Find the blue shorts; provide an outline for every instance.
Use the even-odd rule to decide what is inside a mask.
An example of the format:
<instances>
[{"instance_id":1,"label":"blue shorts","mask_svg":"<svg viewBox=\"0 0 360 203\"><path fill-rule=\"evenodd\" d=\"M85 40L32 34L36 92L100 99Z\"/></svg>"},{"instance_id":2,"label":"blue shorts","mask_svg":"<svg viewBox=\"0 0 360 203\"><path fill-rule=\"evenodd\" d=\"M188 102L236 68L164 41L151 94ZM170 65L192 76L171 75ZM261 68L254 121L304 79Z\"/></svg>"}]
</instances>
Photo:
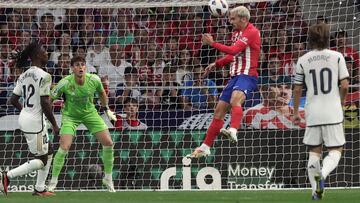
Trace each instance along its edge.
<instances>
[{"instance_id":1,"label":"blue shorts","mask_svg":"<svg viewBox=\"0 0 360 203\"><path fill-rule=\"evenodd\" d=\"M232 77L222 92L220 96L219 100L226 101L224 102L230 103L231 96L233 91L235 90L239 90L245 93L245 96L248 97L248 95L252 92L257 89L257 85L258 79L256 78L258 77L241 74L242 75L239 75Z\"/></svg>"}]
</instances>

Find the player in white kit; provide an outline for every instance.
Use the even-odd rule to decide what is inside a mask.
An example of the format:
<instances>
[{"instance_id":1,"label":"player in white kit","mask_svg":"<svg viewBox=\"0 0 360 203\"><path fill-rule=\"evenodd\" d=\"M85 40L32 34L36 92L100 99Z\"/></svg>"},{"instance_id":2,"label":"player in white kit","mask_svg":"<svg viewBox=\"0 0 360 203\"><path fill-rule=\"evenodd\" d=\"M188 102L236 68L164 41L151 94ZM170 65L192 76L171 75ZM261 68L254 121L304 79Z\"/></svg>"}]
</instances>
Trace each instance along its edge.
<instances>
[{"instance_id":1,"label":"player in white kit","mask_svg":"<svg viewBox=\"0 0 360 203\"><path fill-rule=\"evenodd\" d=\"M18 78L16 86L10 99L11 104L21 111L18 120L20 128L26 139L30 153L31 152L35 158L7 172L5 171L0 174L1 177L0 190L6 194L7 194L7 188L11 179L24 175L36 170L38 171L33 195L42 196L50 196L54 194L47 191L45 186L45 182L51 165L53 151L48 139L48 129L46 125L44 114L52 125L54 135L58 134L59 130L52 112L52 104L49 97L51 84L51 75L40 68L45 66L48 59L47 52L37 43L31 43L21 52L17 54L16 58L17 62L17 68L23 68L27 69ZM22 96L23 104L18 101Z\"/></svg>"},{"instance_id":2,"label":"player in white kit","mask_svg":"<svg viewBox=\"0 0 360 203\"><path fill-rule=\"evenodd\" d=\"M312 188L312 199L317 200L322 199L325 185L325 179L338 165L345 142L345 137L343 127L344 116L342 107L347 93L349 84L348 80L349 74L347 70L345 60L342 54L328 49L330 40L329 26L325 24L318 24L310 27L309 32L309 44L311 51L299 58L296 69L294 93L294 121L296 125L300 120L299 109L299 105L303 84L307 86L306 97L305 112L306 128L303 143L309 147L309 158L307 168L309 178ZM323 143L328 151L328 155L323 159L321 168L320 163Z\"/></svg>"}]
</instances>

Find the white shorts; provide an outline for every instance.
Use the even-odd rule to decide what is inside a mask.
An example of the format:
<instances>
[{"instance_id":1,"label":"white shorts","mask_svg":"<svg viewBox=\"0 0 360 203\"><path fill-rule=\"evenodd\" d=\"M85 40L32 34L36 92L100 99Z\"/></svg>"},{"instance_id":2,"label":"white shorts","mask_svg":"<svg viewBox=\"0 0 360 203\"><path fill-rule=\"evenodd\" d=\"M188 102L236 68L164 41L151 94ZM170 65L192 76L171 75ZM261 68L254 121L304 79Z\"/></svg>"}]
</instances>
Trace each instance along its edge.
<instances>
[{"instance_id":1,"label":"white shorts","mask_svg":"<svg viewBox=\"0 0 360 203\"><path fill-rule=\"evenodd\" d=\"M19 125L22 132L23 132L27 142L28 146L30 152L36 156L39 156L44 155L48 153L49 146L48 142L49 142L47 125L46 124L45 119L43 120L37 120L25 114L21 114L19 117Z\"/></svg>"},{"instance_id":2,"label":"white shorts","mask_svg":"<svg viewBox=\"0 0 360 203\"><path fill-rule=\"evenodd\" d=\"M343 125L344 124L340 123L339 124L331 125L327 125L310 127L306 127L303 143L310 146L318 146L324 143L325 147L339 147L344 145L345 143L345 137L344 132Z\"/></svg>"}]
</instances>

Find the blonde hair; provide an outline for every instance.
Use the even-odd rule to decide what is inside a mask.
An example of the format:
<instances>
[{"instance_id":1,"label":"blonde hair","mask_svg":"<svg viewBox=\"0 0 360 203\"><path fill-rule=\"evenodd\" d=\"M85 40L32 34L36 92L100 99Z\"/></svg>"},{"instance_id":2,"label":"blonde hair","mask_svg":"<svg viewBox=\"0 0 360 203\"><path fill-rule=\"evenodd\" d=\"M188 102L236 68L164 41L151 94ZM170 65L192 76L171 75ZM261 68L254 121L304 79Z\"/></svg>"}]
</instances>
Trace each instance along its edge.
<instances>
[{"instance_id":1,"label":"blonde hair","mask_svg":"<svg viewBox=\"0 0 360 203\"><path fill-rule=\"evenodd\" d=\"M248 20L250 20L250 13L248 9L245 7L243 6L239 6L234 8L229 12L237 14L237 16L241 18L241 17L245 17Z\"/></svg>"}]
</instances>

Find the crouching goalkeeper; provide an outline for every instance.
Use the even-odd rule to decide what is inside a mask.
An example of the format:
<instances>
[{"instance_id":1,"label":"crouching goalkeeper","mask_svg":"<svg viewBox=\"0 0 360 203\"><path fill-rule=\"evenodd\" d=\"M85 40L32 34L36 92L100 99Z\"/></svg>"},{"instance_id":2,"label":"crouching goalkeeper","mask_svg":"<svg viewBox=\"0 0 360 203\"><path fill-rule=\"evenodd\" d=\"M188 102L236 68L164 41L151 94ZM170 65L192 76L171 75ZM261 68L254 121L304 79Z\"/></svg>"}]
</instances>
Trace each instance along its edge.
<instances>
[{"instance_id":1,"label":"crouching goalkeeper","mask_svg":"<svg viewBox=\"0 0 360 203\"><path fill-rule=\"evenodd\" d=\"M92 135L95 135L97 139L102 145L102 159L104 166L105 175L102 182L108 188L109 192L115 192L112 177L112 173L114 157L113 148L113 142L110 136L107 125L105 123L98 113L93 102L95 93L98 93L100 98L101 104L110 120L116 121L116 117L113 112L108 109L108 98L103 87L100 79L97 75L86 73L85 59L77 56L71 60L72 74L62 79L53 89L50 96L53 100L63 96L64 100L64 105L62 109L62 119L60 133L60 146L53 161L52 177L47 190L54 191L58 182L58 178L73 140L73 138L76 134L76 129L81 123L85 125Z\"/></svg>"}]
</instances>

